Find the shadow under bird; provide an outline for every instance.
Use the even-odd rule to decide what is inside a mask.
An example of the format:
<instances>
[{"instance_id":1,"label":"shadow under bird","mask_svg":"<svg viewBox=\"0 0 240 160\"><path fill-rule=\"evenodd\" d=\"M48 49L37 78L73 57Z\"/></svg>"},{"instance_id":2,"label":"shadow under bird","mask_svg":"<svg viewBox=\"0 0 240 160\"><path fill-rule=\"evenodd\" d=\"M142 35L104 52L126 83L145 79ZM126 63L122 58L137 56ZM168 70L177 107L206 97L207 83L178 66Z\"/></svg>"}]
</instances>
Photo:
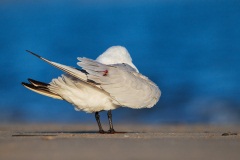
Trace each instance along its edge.
<instances>
[{"instance_id":1,"label":"shadow under bird","mask_svg":"<svg viewBox=\"0 0 240 160\"><path fill-rule=\"evenodd\" d=\"M133 63L131 57L126 48L119 46L113 46L108 49L95 60L84 58L76 58L80 61L76 64L82 68L82 69L75 68L54 62L44 58L30 51L26 51L66 73L48 83L40 82L32 79L28 79L29 83L22 82L23 86L37 93L53 98L66 101L72 104L78 111L82 110L88 113L95 113L95 117L99 128L99 133L116 133L113 127L111 110L121 107L127 107L135 109L150 108L154 106L158 101L161 95L161 92L156 84L154 83L145 76L141 74ZM110 128L108 132L104 131L101 125L99 113L101 111L107 111Z\"/></svg>"}]
</instances>

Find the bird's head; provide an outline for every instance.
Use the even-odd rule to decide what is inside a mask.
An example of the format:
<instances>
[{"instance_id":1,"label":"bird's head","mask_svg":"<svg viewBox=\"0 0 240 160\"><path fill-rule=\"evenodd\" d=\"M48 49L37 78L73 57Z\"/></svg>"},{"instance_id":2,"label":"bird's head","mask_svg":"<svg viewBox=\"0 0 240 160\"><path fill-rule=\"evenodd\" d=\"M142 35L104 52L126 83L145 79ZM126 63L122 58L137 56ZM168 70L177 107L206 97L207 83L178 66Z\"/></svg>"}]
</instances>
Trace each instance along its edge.
<instances>
[{"instance_id":1,"label":"bird's head","mask_svg":"<svg viewBox=\"0 0 240 160\"><path fill-rule=\"evenodd\" d=\"M136 66L132 63L132 59L129 53L125 47L119 46L113 46L109 48L104 52L104 53L99 56L96 60L97 61L104 64L119 64L124 63L129 65L137 71L135 72L139 72Z\"/></svg>"}]
</instances>

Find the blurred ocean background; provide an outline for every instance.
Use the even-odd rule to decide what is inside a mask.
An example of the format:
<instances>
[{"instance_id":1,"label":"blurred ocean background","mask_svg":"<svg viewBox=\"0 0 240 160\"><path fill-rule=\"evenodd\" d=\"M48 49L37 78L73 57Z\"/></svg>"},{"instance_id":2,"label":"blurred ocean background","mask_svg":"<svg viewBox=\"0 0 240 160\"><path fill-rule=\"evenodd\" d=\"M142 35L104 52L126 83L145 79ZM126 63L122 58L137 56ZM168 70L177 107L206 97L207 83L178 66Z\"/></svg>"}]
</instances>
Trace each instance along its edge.
<instances>
[{"instance_id":1,"label":"blurred ocean background","mask_svg":"<svg viewBox=\"0 0 240 160\"><path fill-rule=\"evenodd\" d=\"M240 34L240 0L135 0L131 1L125 0L120 1L108 0L82 0L76 1L55 0L51 1L43 0L32 1L28 0L17 1L13 0L2 0L0 4L0 66L1 70L0 87L0 123L14 123L18 122L27 123L95 123L94 115L75 111L71 104L39 95L24 88L20 83L30 78L46 82L50 82L52 78L59 76L62 72L25 52L26 49L33 51L53 61L72 66L77 67L77 57L88 57L94 59L109 47L115 45L121 45L127 48L140 72L147 76L159 86L162 92L162 96L156 106L150 109L135 110L126 108L121 108L113 111L113 123L185 124L203 123L208 124L240 124L240 118ZM106 112L102 112L101 116L106 123Z\"/></svg>"}]
</instances>

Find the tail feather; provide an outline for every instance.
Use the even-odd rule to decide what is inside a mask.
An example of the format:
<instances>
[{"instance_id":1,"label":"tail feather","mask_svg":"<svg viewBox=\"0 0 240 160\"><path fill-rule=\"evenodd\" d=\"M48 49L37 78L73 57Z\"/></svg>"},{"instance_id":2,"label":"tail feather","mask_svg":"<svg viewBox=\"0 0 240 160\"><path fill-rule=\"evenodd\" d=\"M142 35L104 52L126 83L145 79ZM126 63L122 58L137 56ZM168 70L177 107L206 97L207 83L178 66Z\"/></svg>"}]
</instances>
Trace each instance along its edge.
<instances>
[{"instance_id":1,"label":"tail feather","mask_svg":"<svg viewBox=\"0 0 240 160\"><path fill-rule=\"evenodd\" d=\"M47 87L49 84L48 84L41 82L30 79L28 79L30 83L30 84L22 82L22 85L28 89L37 93L53 98L63 100L62 97L61 97L57 94L54 93L50 91Z\"/></svg>"}]
</instances>

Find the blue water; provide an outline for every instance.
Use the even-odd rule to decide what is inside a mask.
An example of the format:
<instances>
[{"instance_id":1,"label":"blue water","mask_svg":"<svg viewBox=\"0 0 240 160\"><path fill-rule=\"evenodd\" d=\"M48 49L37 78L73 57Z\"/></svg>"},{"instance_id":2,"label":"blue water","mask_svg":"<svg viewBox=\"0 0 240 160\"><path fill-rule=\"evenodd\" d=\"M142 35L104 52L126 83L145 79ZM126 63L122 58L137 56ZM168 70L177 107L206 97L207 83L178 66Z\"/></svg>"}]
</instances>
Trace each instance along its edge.
<instances>
[{"instance_id":1,"label":"blue water","mask_svg":"<svg viewBox=\"0 0 240 160\"><path fill-rule=\"evenodd\" d=\"M22 87L20 83L28 78L48 82L63 73L25 52L28 49L57 62L76 67L77 57L82 56L94 59L109 47L115 45L124 45L129 51L135 64L142 73L154 81L162 91L162 97L155 107L150 109L135 110L124 108L113 111L114 121L119 123L123 122L134 123L151 123L155 124L170 123L177 123L236 124L240 123L240 102L239 98L240 92L240 2L236 0L198 0L194 1L188 0L174 0L128 1L116 2L109 0L100 2L92 0L88 1L35 1L26 0L21 2L15 1L6 1L0 2L0 52L1 56L0 63L1 70L0 87L0 122L55 122L94 123L94 115L81 112L76 112L71 105L66 102L56 100L36 94ZM101 113L102 117L106 118L105 113Z\"/></svg>"}]
</instances>

